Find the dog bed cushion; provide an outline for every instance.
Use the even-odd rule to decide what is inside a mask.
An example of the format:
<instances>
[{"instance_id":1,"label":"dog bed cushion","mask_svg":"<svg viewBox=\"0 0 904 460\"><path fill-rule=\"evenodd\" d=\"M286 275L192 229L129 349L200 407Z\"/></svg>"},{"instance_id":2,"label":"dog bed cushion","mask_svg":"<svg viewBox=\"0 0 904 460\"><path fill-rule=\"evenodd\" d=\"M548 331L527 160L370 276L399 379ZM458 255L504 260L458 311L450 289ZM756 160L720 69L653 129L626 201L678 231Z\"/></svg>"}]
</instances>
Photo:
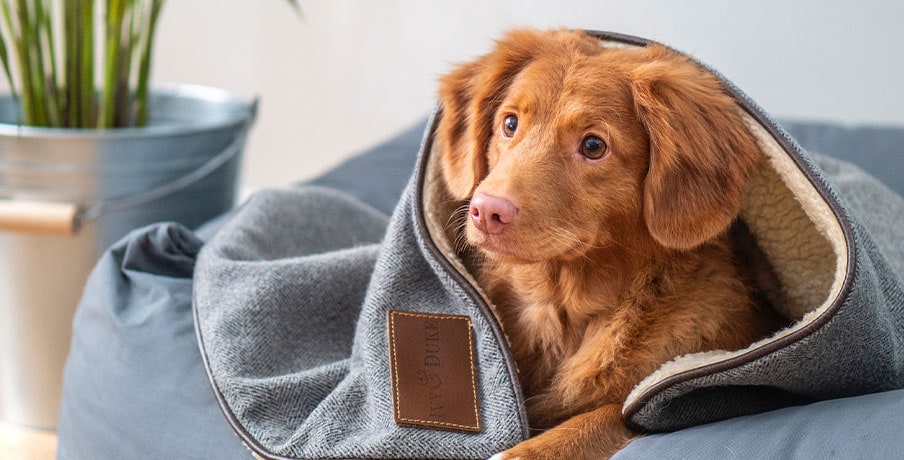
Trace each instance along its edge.
<instances>
[{"instance_id":1,"label":"dog bed cushion","mask_svg":"<svg viewBox=\"0 0 904 460\"><path fill-rule=\"evenodd\" d=\"M194 231L177 224L163 223L136 230L108 249L97 263L86 286L73 325L73 337L65 370L58 433L58 459L130 459L155 458L206 459L248 459L249 453L224 418L208 382L195 335L191 305L193 272L198 249L232 217L227 214ZM388 216L396 205L411 171L425 122L421 122L307 183L341 191Z\"/></svg>"},{"instance_id":2,"label":"dog bed cushion","mask_svg":"<svg viewBox=\"0 0 904 460\"><path fill-rule=\"evenodd\" d=\"M179 241L206 240L227 218L194 232L179 226L162 224L135 231L108 251L98 264L86 288L73 329L74 338L67 366L59 430L58 457L62 460L88 458L191 458L246 459L250 455L224 418L208 382L195 337L191 307L191 278L198 245L175 244ZM728 456L800 459L825 458L835 453L842 457L889 458L904 450L898 433L903 429L898 415L904 411L904 389L862 396L836 399L727 420L668 433L652 434L632 442L615 458L720 458ZM900 194L904 193L903 129L867 126L849 127L808 122L782 121L782 125L809 151L818 151L858 164ZM392 211L410 173L424 128L422 123L315 180L317 184L341 190L387 213ZM833 183L872 182L866 175L856 173L843 182L835 170L825 170ZM171 268L192 264L177 273Z\"/></svg>"},{"instance_id":3,"label":"dog bed cushion","mask_svg":"<svg viewBox=\"0 0 904 460\"><path fill-rule=\"evenodd\" d=\"M380 216L351 199L322 189L262 193L250 201L200 252L194 275L194 308L201 352L215 393L228 419L247 446L261 456L279 458L481 458L519 442L528 432L517 373L493 311L463 262L459 260L445 231L450 200L442 184L432 140L433 123L428 125L417 168L384 232ZM904 386L901 360L904 299L900 274L904 259L900 246L904 201L855 168L825 160L821 169L792 139L739 90L726 82L768 160L752 184L742 216L779 281L769 294L777 310L793 322L791 326L743 350L706 352L677 358L641 382L624 403L624 415L630 426L647 431L671 430L805 402L891 390ZM433 345L447 351L443 361L465 362L437 381L427 370ZM599 33L603 46L645 46L645 40ZM465 335L463 340L430 343L435 328ZM408 345L396 347L396 324L422 336L397 340ZM423 366L404 357L424 346ZM421 318L417 324L396 320L398 314ZM825 176L830 170L837 178L831 185Z\"/></svg>"}]
</instances>

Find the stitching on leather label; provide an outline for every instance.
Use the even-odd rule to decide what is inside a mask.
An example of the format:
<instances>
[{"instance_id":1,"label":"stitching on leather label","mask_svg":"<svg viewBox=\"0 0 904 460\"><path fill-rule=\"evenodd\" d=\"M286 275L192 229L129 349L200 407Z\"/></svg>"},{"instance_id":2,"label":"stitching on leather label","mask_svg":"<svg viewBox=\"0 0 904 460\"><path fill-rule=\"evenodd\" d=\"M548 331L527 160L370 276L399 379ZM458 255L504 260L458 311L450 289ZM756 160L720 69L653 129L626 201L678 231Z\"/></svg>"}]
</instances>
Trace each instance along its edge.
<instances>
[{"instance_id":1,"label":"stitching on leather label","mask_svg":"<svg viewBox=\"0 0 904 460\"><path fill-rule=\"evenodd\" d=\"M481 432L477 388L473 330L470 317L464 316L417 313L392 310L388 312L388 326L391 381L394 414L396 423L403 426L439 429L464 432Z\"/></svg>"}]
</instances>

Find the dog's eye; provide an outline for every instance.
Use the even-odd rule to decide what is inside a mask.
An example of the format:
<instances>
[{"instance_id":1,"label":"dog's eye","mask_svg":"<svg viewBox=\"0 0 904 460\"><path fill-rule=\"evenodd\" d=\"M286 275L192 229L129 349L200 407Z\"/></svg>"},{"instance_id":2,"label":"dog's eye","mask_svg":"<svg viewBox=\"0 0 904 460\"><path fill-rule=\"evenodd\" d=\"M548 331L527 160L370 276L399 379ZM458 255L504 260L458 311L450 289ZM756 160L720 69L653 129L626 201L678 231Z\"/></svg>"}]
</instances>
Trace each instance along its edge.
<instances>
[{"instance_id":1,"label":"dog's eye","mask_svg":"<svg viewBox=\"0 0 904 460\"><path fill-rule=\"evenodd\" d=\"M514 115L508 115L503 121L503 132L505 136L509 138L513 136L517 128L518 124L518 118Z\"/></svg>"},{"instance_id":2,"label":"dog's eye","mask_svg":"<svg viewBox=\"0 0 904 460\"><path fill-rule=\"evenodd\" d=\"M581 146L581 152L587 159L600 159L608 152L608 146L601 138L594 136L588 136L583 139Z\"/></svg>"}]
</instances>

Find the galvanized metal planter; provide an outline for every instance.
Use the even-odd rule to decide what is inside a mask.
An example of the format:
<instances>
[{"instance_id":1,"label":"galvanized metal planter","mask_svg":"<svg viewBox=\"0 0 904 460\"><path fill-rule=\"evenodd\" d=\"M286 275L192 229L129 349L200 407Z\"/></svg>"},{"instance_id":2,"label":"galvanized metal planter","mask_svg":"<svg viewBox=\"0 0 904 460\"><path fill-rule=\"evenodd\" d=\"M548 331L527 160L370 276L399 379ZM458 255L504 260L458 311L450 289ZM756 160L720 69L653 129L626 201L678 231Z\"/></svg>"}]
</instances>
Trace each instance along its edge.
<instances>
[{"instance_id":1,"label":"galvanized metal planter","mask_svg":"<svg viewBox=\"0 0 904 460\"><path fill-rule=\"evenodd\" d=\"M72 317L89 271L104 249L134 228L160 221L177 221L192 228L233 207L237 192L237 183L245 137L255 117L256 103L237 99L220 90L195 86L178 86L157 90L151 97L149 127L102 131L90 130L35 128L17 125L16 107L9 95L0 97L0 418L17 424L52 429L56 427L63 366L68 351Z\"/></svg>"}]
</instances>

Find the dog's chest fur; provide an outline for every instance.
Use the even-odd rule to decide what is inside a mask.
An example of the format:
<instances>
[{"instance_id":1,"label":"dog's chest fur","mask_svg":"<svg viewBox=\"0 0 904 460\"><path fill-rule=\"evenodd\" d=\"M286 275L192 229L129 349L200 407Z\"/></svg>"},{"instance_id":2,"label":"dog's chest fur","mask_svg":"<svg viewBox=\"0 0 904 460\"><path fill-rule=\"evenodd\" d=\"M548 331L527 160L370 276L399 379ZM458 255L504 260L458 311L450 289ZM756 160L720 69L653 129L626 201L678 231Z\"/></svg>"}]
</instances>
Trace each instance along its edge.
<instances>
[{"instance_id":1,"label":"dog's chest fur","mask_svg":"<svg viewBox=\"0 0 904 460\"><path fill-rule=\"evenodd\" d=\"M578 261L524 264L486 263L481 273L481 283L496 306L520 373L532 426L551 426L575 414L604 403L621 402L639 381L666 361L678 355L704 350L740 348L758 338L768 326L750 328L751 324L760 324L748 289L735 266L726 238L721 238L692 251L663 251L642 256L610 250ZM669 356L652 355L646 351L664 348L670 351Z\"/></svg>"}]
</instances>

